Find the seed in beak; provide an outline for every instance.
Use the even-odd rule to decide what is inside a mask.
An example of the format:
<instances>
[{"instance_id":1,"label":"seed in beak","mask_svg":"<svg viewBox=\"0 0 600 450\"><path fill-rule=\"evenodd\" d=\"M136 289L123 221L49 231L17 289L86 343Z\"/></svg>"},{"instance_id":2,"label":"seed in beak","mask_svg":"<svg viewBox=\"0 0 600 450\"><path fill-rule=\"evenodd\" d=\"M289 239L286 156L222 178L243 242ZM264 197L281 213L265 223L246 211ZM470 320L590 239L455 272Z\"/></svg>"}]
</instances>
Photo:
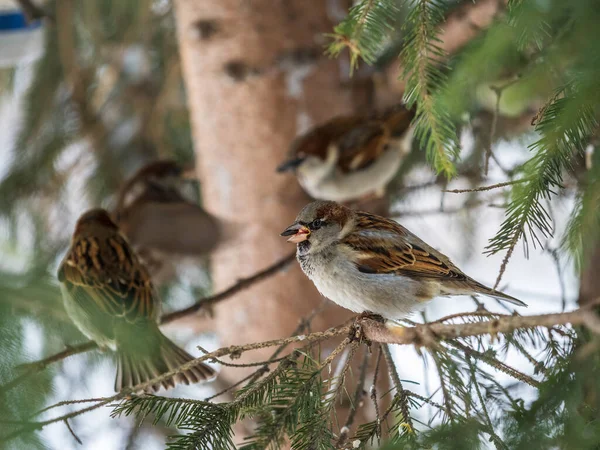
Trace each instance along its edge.
<instances>
[{"instance_id":1,"label":"seed in beak","mask_svg":"<svg viewBox=\"0 0 600 450\"><path fill-rule=\"evenodd\" d=\"M307 240L310 234L310 230L306 226L299 224L294 224L282 232L280 236L290 236L287 242L298 243Z\"/></svg>"}]
</instances>

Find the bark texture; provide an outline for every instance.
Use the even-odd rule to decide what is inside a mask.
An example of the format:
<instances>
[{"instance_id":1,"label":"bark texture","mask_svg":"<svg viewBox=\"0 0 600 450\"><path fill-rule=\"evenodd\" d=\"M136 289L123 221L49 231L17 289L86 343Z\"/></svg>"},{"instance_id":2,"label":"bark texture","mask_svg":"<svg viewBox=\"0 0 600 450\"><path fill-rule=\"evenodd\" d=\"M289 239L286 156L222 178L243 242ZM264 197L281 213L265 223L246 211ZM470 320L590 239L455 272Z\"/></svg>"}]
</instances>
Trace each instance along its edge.
<instances>
[{"instance_id":1,"label":"bark texture","mask_svg":"<svg viewBox=\"0 0 600 450\"><path fill-rule=\"evenodd\" d=\"M212 273L216 292L235 283L238 278L251 275L294 250L279 234L309 200L302 192L293 176L277 174L274 169L283 158L290 142L298 132L313 124L349 110L351 103L350 95L340 88L337 63L322 57L322 34L331 29L325 1L219 0L209 1L177 0L176 7L181 53L191 113L198 171L202 184L204 205L208 211L229 222L237 231L233 239L214 255ZM215 326L223 345L264 340L286 336L296 328L299 319L308 313L322 301L315 289L295 264L292 268L216 307ZM333 306L327 315L316 319L314 326L319 329L340 322L350 315Z\"/></svg>"},{"instance_id":2,"label":"bark texture","mask_svg":"<svg viewBox=\"0 0 600 450\"><path fill-rule=\"evenodd\" d=\"M212 274L216 292L232 285L240 278L252 275L295 250L278 234L292 222L299 210L309 201L293 176L275 173L276 166L282 161L293 138L311 126L339 114L351 112L355 90L341 84L339 62L323 57L324 33L332 31L332 9L335 3L321 0L175 0L181 56L189 101L198 170L205 208L237 231L232 239L212 255ZM295 262L291 268L216 306L214 327L222 347L285 337L295 330L301 318L307 315L322 302L322 298ZM347 320L352 314L332 304L312 322L312 330L322 330ZM224 368L219 377L222 383L237 381L253 369ZM241 358L266 359L273 350L266 349ZM340 421L346 417L340 410ZM383 384L379 392L387 392Z\"/></svg>"},{"instance_id":3,"label":"bark texture","mask_svg":"<svg viewBox=\"0 0 600 450\"><path fill-rule=\"evenodd\" d=\"M585 306L600 299L600 243L596 243L594 249L590 254L589 259L584 267L581 275L579 297L579 306Z\"/></svg>"}]
</instances>

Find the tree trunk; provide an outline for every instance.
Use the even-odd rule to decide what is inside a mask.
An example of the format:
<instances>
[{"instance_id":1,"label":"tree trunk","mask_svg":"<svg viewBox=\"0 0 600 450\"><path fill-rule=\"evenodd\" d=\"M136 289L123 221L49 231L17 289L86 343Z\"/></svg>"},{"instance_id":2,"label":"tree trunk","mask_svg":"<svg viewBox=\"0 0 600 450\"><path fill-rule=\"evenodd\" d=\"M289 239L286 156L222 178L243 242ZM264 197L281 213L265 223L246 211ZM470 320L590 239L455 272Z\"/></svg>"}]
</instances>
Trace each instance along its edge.
<instances>
[{"instance_id":1,"label":"tree trunk","mask_svg":"<svg viewBox=\"0 0 600 450\"><path fill-rule=\"evenodd\" d=\"M275 172L294 136L308 127L338 114L351 112L352 89L341 87L338 63L323 56L323 33L333 30L328 11L334 2L319 0L176 0L175 4L181 55L187 88L199 177L201 181L204 207L218 217L234 224L237 234L213 255L212 269L215 291L228 287L239 279L253 274L295 250L279 234L309 200L301 190L295 178ZM223 346L287 337L297 327L300 319L310 313L323 300L295 262L291 268L218 305L215 311L215 329ZM333 304L312 322L312 329L317 330L340 324L352 315ZM223 368L219 378L226 382L238 381L253 369ZM241 356L245 361L267 359L273 349ZM379 392L387 392L383 385Z\"/></svg>"},{"instance_id":2,"label":"tree trunk","mask_svg":"<svg viewBox=\"0 0 600 450\"><path fill-rule=\"evenodd\" d=\"M584 266L581 276L579 295L579 305L582 306L586 305L600 298L600 243L597 243L593 251L589 257L589 259Z\"/></svg>"}]
</instances>

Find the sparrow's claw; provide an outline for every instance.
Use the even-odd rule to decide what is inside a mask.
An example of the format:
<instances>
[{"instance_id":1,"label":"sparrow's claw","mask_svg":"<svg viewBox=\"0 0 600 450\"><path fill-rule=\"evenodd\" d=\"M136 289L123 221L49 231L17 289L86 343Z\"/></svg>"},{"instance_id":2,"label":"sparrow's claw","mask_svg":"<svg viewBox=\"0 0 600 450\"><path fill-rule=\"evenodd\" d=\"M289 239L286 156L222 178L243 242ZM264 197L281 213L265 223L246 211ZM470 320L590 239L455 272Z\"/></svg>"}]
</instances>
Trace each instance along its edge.
<instances>
[{"instance_id":1,"label":"sparrow's claw","mask_svg":"<svg viewBox=\"0 0 600 450\"><path fill-rule=\"evenodd\" d=\"M374 313L370 311L365 311L357 316L350 330L349 337L352 341L357 340L361 343L365 343L369 348L371 345L371 341L365 337L362 322L365 320L372 320L380 323L384 323L387 321L381 315Z\"/></svg>"},{"instance_id":2,"label":"sparrow's claw","mask_svg":"<svg viewBox=\"0 0 600 450\"><path fill-rule=\"evenodd\" d=\"M356 321L357 322L367 319L373 320L378 322L381 323L385 323L385 320L383 316L379 314L374 313L370 311L364 311L357 316Z\"/></svg>"}]
</instances>

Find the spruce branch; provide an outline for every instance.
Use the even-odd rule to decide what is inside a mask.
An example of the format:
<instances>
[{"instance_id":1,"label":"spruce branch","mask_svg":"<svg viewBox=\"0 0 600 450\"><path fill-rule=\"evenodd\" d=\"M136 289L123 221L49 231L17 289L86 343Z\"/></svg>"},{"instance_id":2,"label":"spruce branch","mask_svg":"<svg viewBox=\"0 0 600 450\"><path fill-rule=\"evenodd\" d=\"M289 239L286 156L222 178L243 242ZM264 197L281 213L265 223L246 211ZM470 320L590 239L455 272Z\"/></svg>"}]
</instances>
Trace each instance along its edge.
<instances>
[{"instance_id":1,"label":"spruce branch","mask_svg":"<svg viewBox=\"0 0 600 450\"><path fill-rule=\"evenodd\" d=\"M346 47L350 53L350 67L351 73L358 65L358 60L361 58L369 64L373 64L383 48L387 36L393 29L390 24L395 18L398 12L396 1L391 0L362 0L351 8L346 19L334 28L334 33L329 35L332 40L326 52L333 57L337 57Z\"/></svg>"},{"instance_id":2,"label":"spruce branch","mask_svg":"<svg viewBox=\"0 0 600 450\"><path fill-rule=\"evenodd\" d=\"M457 341L448 341L448 345L452 346L460 350L469 358L477 359L510 376L517 380L538 388L540 383L531 377L499 360L487 352L481 352L471 348Z\"/></svg>"},{"instance_id":3,"label":"spruce branch","mask_svg":"<svg viewBox=\"0 0 600 450\"><path fill-rule=\"evenodd\" d=\"M402 384L392 357L389 345L383 343L381 346L384 358L396 390L396 395L398 399L401 413L402 413L402 424L410 433L415 432L410 414L408 403L408 398L405 390Z\"/></svg>"},{"instance_id":4,"label":"spruce branch","mask_svg":"<svg viewBox=\"0 0 600 450\"><path fill-rule=\"evenodd\" d=\"M559 89L552 103L545 110L535 129L541 134L540 139L528 148L535 154L523 167L524 177L528 181L513 186L510 202L506 210L506 216L497 234L489 242L485 253L494 254L504 250L507 252L502 264L495 286L497 287L517 243L522 239L526 255L528 254L529 242L542 246L539 234L547 237L552 234L552 223L550 215L542 203L542 199L549 199L561 187L563 170L570 167L573 152L582 151L587 140L597 125L594 112L595 99L589 97L589 91L583 86L571 83ZM564 97L558 98L558 93L564 93Z\"/></svg>"},{"instance_id":5,"label":"spruce branch","mask_svg":"<svg viewBox=\"0 0 600 450\"><path fill-rule=\"evenodd\" d=\"M338 449L343 448L347 441L349 436L350 430L354 422L357 410L361 406L365 392L364 386L365 382L369 359L369 353L367 349L365 349L359 371L359 376L348 415L343 427L341 428L337 442L335 446ZM381 350L378 353L380 359ZM372 388L374 391L374 384Z\"/></svg>"},{"instance_id":6,"label":"spruce branch","mask_svg":"<svg viewBox=\"0 0 600 450\"><path fill-rule=\"evenodd\" d=\"M459 150L455 128L447 108L440 100L439 94L446 82L447 78L443 71L446 56L440 45L438 25L444 20L445 4L444 0L413 0L407 20L408 29L405 37L406 43L400 55L404 65L403 76L406 83L405 100L409 107L416 106L415 135L421 145L426 151L428 159L438 173L443 173L448 179L456 175L455 161L459 155Z\"/></svg>"},{"instance_id":7,"label":"spruce branch","mask_svg":"<svg viewBox=\"0 0 600 450\"><path fill-rule=\"evenodd\" d=\"M494 427L489 415L486 405L486 403L482 395L476 375L476 370L475 366L469 357L467 357L467 363L469 367L469 371L470 375L471 383L473 385L477 395L483 415L485 419L485 424L484 429L490 436L491 441L493 442L497 450L501 449L506 450L507 446L494 431Z\"/></svg>"},{"instance_id":8,"label":"spruce branch","mask_svg":"<svg viewBox=\"0 0 600 450\"><path fill-rule=\"evenodd\" d=\"M400 327L389 322L385 324L365 317L353 325L342 325L323 331L293 337L243 345L237 345L219 349L195 359L169 372L109 397L101 399L93 405L42 422L32 422L0 438L4 441L8 441L28 432L41 429L51 424L67 420L144 390L196 365L201 362L228 355L237 355L250 350L298 342L309 344L340 336L347 336L326 359L318 367L318 371L310 371L310 377L315 377L322 369L326 367L350 344L355 345L356 341L348 336L356 333L356 326L360 327L362 336L372 342L439 348L439 341L444 340L486 335L494 337L500 334L509 333L521 330L540 328L549 328L556 330L559 325L585 326L593 332L600 335L600 319L596 316L595 309L600 303L600 298L596 301L575 311L552 314L525 316L511 315L473 323L451 324L440 322L416 325L411 327Z\"/></svg>"}]
</instances>

